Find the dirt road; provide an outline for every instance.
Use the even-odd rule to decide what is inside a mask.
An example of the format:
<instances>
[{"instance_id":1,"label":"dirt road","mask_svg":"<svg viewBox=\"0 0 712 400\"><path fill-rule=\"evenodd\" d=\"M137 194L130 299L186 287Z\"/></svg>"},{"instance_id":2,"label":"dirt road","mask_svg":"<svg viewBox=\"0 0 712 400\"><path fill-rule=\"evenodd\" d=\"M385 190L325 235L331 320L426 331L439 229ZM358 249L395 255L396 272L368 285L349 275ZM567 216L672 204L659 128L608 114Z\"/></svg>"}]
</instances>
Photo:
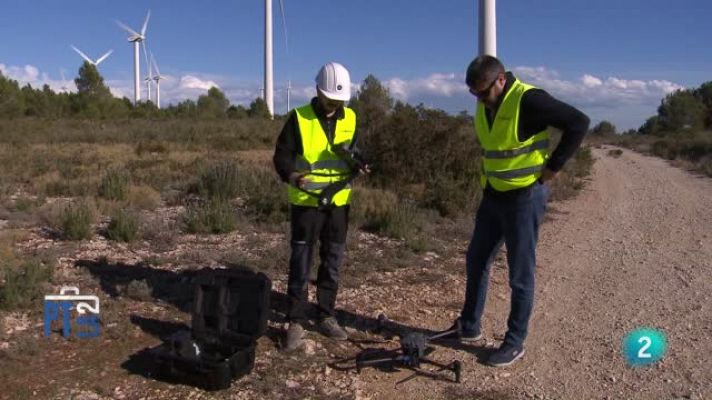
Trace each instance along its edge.
<instances>
[{"instance_id":1,"label":"dirt road","mask_svg":"<svg viewBox=\"0 0 712 400\"><path fill-rule=\"evenodd\" d=\"M423 379L417 384L408 383L394 386L392 381L365 385L364 392L379 398L413 398L462 397L470 398L637 399L712 398L712 181L670 166L665 161L624 150L619 158L609 154L609 147L593 151L597 159L591 180L581 194L571 201L556 204L550 211L551 221L544 226L539 244L536 305L524 360L507 369L495 369L484 366L467 353L453 351L445 356L460 357L465 363L465 382L461 385L436 384ZM667 335L668 351L664 359L652 368L629 368L621 352L621 343L627 333L638 327L655 327ZM496 338L504 333L508 306L508 290L505 283L491 286L484 322L486 336ZM503 268L495 268L494 280L507 278ZM454 302L462 294L462 287L449 292Z\"/></svg>"}]
</instances>

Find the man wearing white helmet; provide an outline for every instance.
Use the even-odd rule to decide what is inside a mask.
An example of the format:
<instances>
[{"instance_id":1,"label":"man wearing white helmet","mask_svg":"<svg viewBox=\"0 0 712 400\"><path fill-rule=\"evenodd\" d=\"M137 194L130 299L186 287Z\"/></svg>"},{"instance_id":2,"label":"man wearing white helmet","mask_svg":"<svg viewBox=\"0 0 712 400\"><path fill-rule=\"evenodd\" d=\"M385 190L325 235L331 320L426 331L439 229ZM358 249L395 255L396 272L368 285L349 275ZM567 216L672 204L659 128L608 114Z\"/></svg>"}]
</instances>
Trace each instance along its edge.
<instances>
[{"instance_id":1,"label":"man wearing white helmet","mask_svg":"<svg viewBox=\"0 0 712 400\"><path fill-rule=\"evenodd\" d=\"M320 243L319 254L321 262L317 274L318 327L326 335L337 340L347 340L347 333L335 319L335 305L338 289L339 268L343 260L346 240L351 189L349 177L353 176L353 165L339 149L354 150L356 123L355 112L343 104L350 99L351 85L349 73L340 63L330 62L321 67L316 77L317 96L309 103L291 111L278 139L273 159L276 170L283 181L287 183L290 206L291 236L291 255L289 263L287 317L289 321L285 348L290 351L299 347L305 334L302 324L306 321L307 284L314 246L318 238Z\"/></svg>"}]
</instances>

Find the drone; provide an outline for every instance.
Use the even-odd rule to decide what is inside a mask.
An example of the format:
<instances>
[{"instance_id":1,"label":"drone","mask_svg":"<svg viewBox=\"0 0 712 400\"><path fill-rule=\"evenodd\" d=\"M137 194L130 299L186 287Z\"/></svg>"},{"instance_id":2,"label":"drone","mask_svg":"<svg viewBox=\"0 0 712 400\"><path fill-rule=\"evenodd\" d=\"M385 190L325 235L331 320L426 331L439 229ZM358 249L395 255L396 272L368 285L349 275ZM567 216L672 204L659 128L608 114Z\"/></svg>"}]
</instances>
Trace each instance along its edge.
<instances>
[{"instance_id":1,"label":"drone","mask_svg":"<svg viewBox=\"0 0 712 400\"><path fill-rule=\"evenodd\" d=\"M454 374L454 382L461 383L462 362L457 359L448 364L439 363L427 357L435 349L428 344L434 340L454 334L459 337L461 333L461 327L458 322L454 328L431 336L418 332L408 332L401 336L399 348L391 350L376 348L368 348L359 353L355 358L355 369L359 374L363 368L371 366L386 368L391 371L399 367L411 369L417 374L436 377L431 371L421 369L421 363L426 363L439 368L436 372L447 370ZM390 321L382 314L378 318L380 328ZM414 375L399 382L414 378Z\"/></svg>"}]
</instances>

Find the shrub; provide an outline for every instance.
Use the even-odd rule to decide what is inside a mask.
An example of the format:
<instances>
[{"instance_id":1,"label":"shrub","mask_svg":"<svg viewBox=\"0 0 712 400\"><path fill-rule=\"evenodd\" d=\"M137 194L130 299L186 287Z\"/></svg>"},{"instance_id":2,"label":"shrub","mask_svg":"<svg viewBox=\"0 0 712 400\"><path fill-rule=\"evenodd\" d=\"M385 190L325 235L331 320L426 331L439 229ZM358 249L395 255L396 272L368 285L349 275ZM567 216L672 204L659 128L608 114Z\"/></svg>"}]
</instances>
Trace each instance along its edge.
<instances>
[{"instance_id":1,"label":"shrub","mask_svg":"<svg viewBox=\"0 0 712 400\"><path fill-rule=\"evenodd\" d=\"M286 186L279 179L275 172L267 168L256 166L250 166L244 165L240 177L239 194L244 200L245 213L257 221L262 222L277 223L286 221L288 212L288 199Z\"/></svg>"},{"instance_id":2,"label":"shrub","mask_svg":"<svg viewBox=\"0 0 712 400\"><path fill-rule=\"evenodd\" d=\"M122 171L116 169L108 170L102 179L99 188L99 195L107 199L120 201L125 199L128 192L128 189L130 178L128 174Z\"/></svg>"},{"instance_id":3,"label":"shrub","mask_svg":"<svg viewBox=\"0 0 712 400\"><path fill-rule=\"evenodd\" d=\"M112 240L118 241L129 242L134 241L138 235L138 225L139 227L138 219L134 213L126 210L119 210L116 214L110 221L107 230L107 237Z\"/></svg>"},{"instance_id":4,"label":"shrub","mask_svg":"<svg viewBox=\"0 0 712 400\"><path fill-rule=\"evenodd\" d=\"M140 186L130 186L128 189L127 200L126 198L127 204L133 208L144 210L152 210L159 206L161 202L161 197L159 192L148 186Z\"/></svg>"},{"instance_id":5,"label":"shrub","mask_svg":"<svg viewBox=\"0 0 712 400\"><path fill-rule=\"evenodd\" d=\"M617 158L621 156L623 152L621 149L612 149L608 151L608 155L614 158Z\"/></svg>"},{"instance_id":6,"label":"shrub","mask_svg":"<svg viewBox=\"0 0 712 400\"><path fill-rule=\"evenodd\" d=\"M0 267L0 272L5 270L4 277L5 284L0 289L0 309L11 309L28 307L34 304L44 296L46 283L51 279L53 270L50 265L45 265L37 261L28 261L15 268L7 266Z\"/></svg>"},{"instance_id":7,"label":"shrub","mask_svg":"<svg viewBox=\"0 0 712 400\"><path fill-rule=\"evenodd\" d=\"M92 229L93 217L92 212L89 207L85 202L80 202L75 204L70 204L63 209L60 214L60 221L62 229L66 238L70 240L79 240L92 238Z\"/></svg>"},{"instance_id":8,"label":"shrub","mask_svg":"<svg viewBox=\"0 0 712 400\"><path fill-rule=\"evenodd\" d=\"M207 167L201 172L198 185L200 194L212 199L217 199L226 200L236 198L238 191L239 177L238 170L238 166L236 162L229 160L224 160L215 163Z\"/></svg>"},{"instance_id":9,"label":"shrub","mask_svg":"<svg viewBox=\"0 0 712 400\"><path fill-rule=\"evenodd\" d=\"M126 296L131 299L139 301L150 301L152 298L152 291L146 280L142 279L143 280L132 280L126 287Z\"/></svg>"},{"instance_id":10,"label":"shrub","mask_svg":"<svg viewBox=\"0 0 712 400\"><path fill-rule=\"evenodd\" d=\"M142 141L138 143L135 149L135 153L139 156L141 156L147 153L150 154L168 154L169 150L163 143L154 141L148 142Z\"/></svg>"},{"instance_id":11,"label":"shrub","mask_svg":"<svg viewBox=\"0 0 712 400\"><path fill-rule=\"evenodd\" d=\"M400 199L393 193L386 190L359 188L354 193L353 205L354 209L354 219L363 229L394 238L412 240L421 227L422 221L420 212L414 202Z\"/></svg>"},{"instance_id":12,"label":"shrub","mask_svg":"<svg viewBox=\"0 0 712 400\"><path fill-rule=\"evenodd\" d=\"M235 230L237 225L237 217L235 211L228 201L217 199L213 199L202 205L189 208L184 219L185 229L187 233L226 233Z\"/></svg>"}]
</instances>

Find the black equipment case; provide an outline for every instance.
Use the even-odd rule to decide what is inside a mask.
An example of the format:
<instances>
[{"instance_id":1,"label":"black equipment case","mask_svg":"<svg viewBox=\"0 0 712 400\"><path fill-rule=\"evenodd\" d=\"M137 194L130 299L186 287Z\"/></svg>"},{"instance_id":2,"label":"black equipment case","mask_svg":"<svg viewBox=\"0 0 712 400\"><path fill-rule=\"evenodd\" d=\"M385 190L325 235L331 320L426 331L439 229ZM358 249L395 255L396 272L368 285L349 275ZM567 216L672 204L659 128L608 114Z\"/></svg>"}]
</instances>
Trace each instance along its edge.
<instances>
[{"instance_id":1,"label":"black equipment case","mask_svg":"<svg viewBox=\"0 0 712 400\"><path fill-rule=\"evenodd\" d=\"M170 337L160 346L153 350L153 359L160 377L210 390L219 390L229 388L233 380L250 373L254 365L256 340L265 333L267 325L271 281L266 275L245 270L202 270L196 277L192 313L192 332L178 332Z\"/></svg>"}]
</instances>

